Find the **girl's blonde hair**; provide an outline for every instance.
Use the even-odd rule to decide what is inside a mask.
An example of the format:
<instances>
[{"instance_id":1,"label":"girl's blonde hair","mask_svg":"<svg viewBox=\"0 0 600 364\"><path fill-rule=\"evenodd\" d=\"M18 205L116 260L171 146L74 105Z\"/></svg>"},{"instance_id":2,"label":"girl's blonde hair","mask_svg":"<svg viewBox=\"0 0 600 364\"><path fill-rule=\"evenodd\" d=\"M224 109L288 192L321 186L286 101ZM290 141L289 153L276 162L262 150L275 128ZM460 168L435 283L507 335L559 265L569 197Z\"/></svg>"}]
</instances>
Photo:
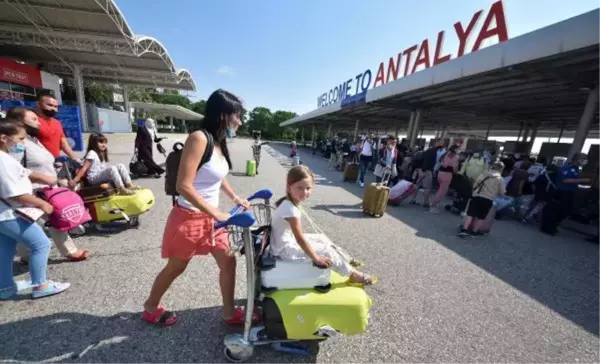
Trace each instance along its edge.
<instances>
[{"instance_id":1,"label":"girl's blonde hair","mask_svg":"<svg viewBox=\"0 0 600 364\"><path fill-rule=\"evenodd\" d=\"M290 186L302 180L309 178L314 181L314 177L310 169L305 165L299 165L292 168L288 171L286 182L286 196L281 198L274 203L278 208L283 201L287 199L294 203L289 192L289 186Z\"/></svg>"}]
</instances>

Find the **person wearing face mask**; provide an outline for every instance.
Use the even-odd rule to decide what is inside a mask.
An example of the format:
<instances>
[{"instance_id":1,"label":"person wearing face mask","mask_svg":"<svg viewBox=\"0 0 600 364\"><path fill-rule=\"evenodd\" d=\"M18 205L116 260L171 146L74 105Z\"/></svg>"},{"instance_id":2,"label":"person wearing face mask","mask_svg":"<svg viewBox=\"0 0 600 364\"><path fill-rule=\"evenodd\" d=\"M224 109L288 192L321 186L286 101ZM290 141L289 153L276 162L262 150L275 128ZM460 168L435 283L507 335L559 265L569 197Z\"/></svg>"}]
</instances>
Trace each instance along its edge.
<instances>
[{"instance_id":1,"label":"person wearing face mask","mask_svg":"<svg viewBox=\"0 0 600 364\"><path fill-rule=\"evenodd\" d=\"M550 235L555 235L557 232L557 228L571 213L573 209L573 203L575 199L575 194L580 184L586 184L591 183L591 178L580 178L580 168L586 165L588 160L587 155L583 153L576 153L573 157L570 163L567 163L559 168L555 181L557 190L555 198L551 202L547 203L542 212L542 222L540 228L541 231Z\"/></svg>"},{"instance_id":2,"label":"person wearing face mask","mask_svg":"<svg viewBox=\"0 0 600 364\"><path fill-rule=\"evenodd\" d=\"M158 137L154 120L150 118L147 118L143 127L139 127L136 134L135 142L135 146L137 153L137 159L142 162L146 166L149 175L153 175L157 179L166 171L153 160L153 143L159 143L163 139Z\"/></svg>"},{"instance_id":3,"label":"person wearing face mask","mask_svg":"<svg viewBox=\"0 0 600 364\"><path fill-rule=\"evenodd\" d=\"M167 259L167 263L155 280L147 300L144 304L143 320L156 326L170 326L176 323L177 316L160 305L161 299L175 279L184 272L193 257L211 254L220 270L219 281L223 303L222 319L226 324L237 325L244 325L245 313L243 307L234 307L234 300L236 269L236 260L229 250L227 229L214 229L215 221L227 221L229 214L222 212L218 205L221 192L232 200L234 204L249 208L248 201L237 196L228 182L226 177L232 167L227 140L241 124L240 116L243 109L242 101L236 96L224 90L217 90L207 99L203 124L204 130L199 130L190 134L183 149L177 177L177 190L180 195L167 219L162 241L162 257ZM211 136L214 146L210 159L200 165ZM254 314L253 321L257 321L259 316Z\"/></svg>"},{"instance_id":4,"label":"person wearing face mask","mask_svg":"<svg viewBox=\"0 0 600 364\"><path fill-rule=\"evenodd\" d=\"M397 174L396 164L397 160L396 139L394 136L389 136L387 139L387 143L385 148L382 148L379 152L379 158L374 173L376 177L376 182L378 183L382 181L382 178L385 171L389 171L391 174L390 179L396 178Z\"/></svg>"},{"instance_id":5,"label":"person wearing face mask","mask_svg":"<svg viewBox=\"0 0 600 364\"><path fill-rule=\"evenodd\" d=\"M34 222L35 218L28 218L33 214L23 208L32 208L37 211L41 210L44 214L48 215L52 213L53 209L51 205L33 194L32 182L41 183L47 185L56 185L56 178L45 176L27 169L17 162L9 153L24 153L26 135L24 123L11 119L0 119L0 300L10 299L24 289L32 288L32 298L40 298L60 293L69 288L70 284L49 281L46 277L50 243L41 226ZM31 282L15 282L13 276L13 260L18 242L22 242L30 249L31 253L29 267Z\"/></svg>"},{"instance_id":6,"label":"person wearing face mask","mask_svg":"<svg viewBox=\"0 0 600 364\"><path fill-rule=\"evenodd\" d=\"M463 163L460 173L466 176L471 183L471 184L481 175L487 170L487 165L485 161L480 152L476 152Z\"/></svg>"},{"instance_id":7,"label":"person wearing face mask","mask_svg":"<svg viewBox=\"0 0 600 364\"><path fill-rule=\"evenodd\" d=\"M53 179L57 179L57 174L54 164L54 157L50 153L39 141L37 137L39 134L39 122L36 113L32 110L22 107L16 107L7 111L7 118L21 122L24 124L27 136L24 142L25 148L22 153L11 153L11 155L27 169ZM61 255L73 262L82 261L87 259L90 251L78 249L67 232L63 232L51 227L49 229L50 236ZM17 254L23 263L29 262L29 250L22 244L17 245ZM33 183L32 186L34 190L48 186L47 184ZM67 180L57 183L67 186Z\"/></svg>"},{"instance_id":8,"label":"person wearing face mask","mask_svg":"<svg viewBox=\"0 0 600 364\"><path fill-rule=\"evenodd\" d=\"M59 157L61 150L70 158L74 160L77 159L68 142L61 124L55 117L58 111L58 102L53 95L46 93L39 93L37 100L37 107L36 112L40 125L38 134L38 138L40 142L53 156L55 158Z\"/></svg>"}]
</instances>

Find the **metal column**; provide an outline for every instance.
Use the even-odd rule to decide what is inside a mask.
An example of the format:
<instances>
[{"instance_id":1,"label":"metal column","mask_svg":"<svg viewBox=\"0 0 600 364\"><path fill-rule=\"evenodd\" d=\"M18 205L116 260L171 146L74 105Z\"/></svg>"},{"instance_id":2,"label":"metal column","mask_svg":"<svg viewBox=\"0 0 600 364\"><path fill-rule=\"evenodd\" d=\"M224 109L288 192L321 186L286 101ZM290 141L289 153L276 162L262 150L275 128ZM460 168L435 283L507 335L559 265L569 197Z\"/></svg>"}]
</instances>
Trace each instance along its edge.
<instances>
[{"instance_id":1,"label":"metal column","mask_svg":"<svg viewBox=\"0 0 600 364\"><path fill-rule=\"evenodd\" d=\"M523 134L522 142L527 142L528 140L530 129L530 124L526 124L525 127Z\"/></svg>"},{"instance_id":2,"label":"metal column","mask_svg":"<svg viewBox=\"0 0 600 364\"><path fill-rule=\"evenodd\" d=\"M175 132L174 127L174 117L170 116L172 117L168 117L169 123L169 129L171 133L174 133Z\"/></svg>"},{"instance_id":3,"label":"metal column","mask_svg":"<svg viewBox=\"0 0 600 364\"><path fill-rule=\"evenodd\" d=\"M517 138L517 142L519 142L523 131L524 124L525 123L521 122L519 132Z\"/></svg>"},{"instance_id":4,"label":"metal column","mask_svg":"<svg viewBox=\"0 0 600 364\"><path fill-rule=\"evenodd\" d=\"M124 104L124 108L127 115L127 119L129 124L130 131L131 129L131 125L133 121L132 119L131 110L129 102L129 96L127 87L124 85L122 85L123 98Z\"/></svg>"},{"instance_id":5,"label":"metal column","mask_svg":"<svg viewBox=\"0 0 600 364\"><path fill-rule=\"evenodd\" d=\"M328 127L327 134L327 138L329 139L331 138L331 134L332 124L329 124Z\"/></svg>"},{"instance_id":6,"label":"metal column","mask_svg":"<svg viewBox=\"0 0 600 364\"><path fill-rule=\"evenodd\" d=\"M489 122L488 127L486 132L485 139L483 140L487 141L489 138L489 136L491 129L492 124L490 123Z\"/></svg>"},{"instance_id":7,"label":"metal column","mask_svg":"<svg viewBox=\"0 0 600 364\"><path fill-rule=\"evenodd\" d=\"M416 142L417 136L418 131L420 126L421 112L421 110L417 110L413 121L413 126L410 141L410 145L409 143L410 148L413 148Z\"/></svg>"},{"instance_id":8,"label":"metal column","mask_svg":"<svg viewBox=\"0 0 600 364\"><path fill-rule=\"evenodd\" d=\"M528 154L532 152L531 151L535 141L539 128L540 123L538 122L536 122L536 123L531 131L530 142L527 151Z\"/></svg>"},{"instance_id":9,"label":"metal column","mask_svg":"<svg viewBox=\"0 0 600 364\"><path fill-rule=\"evenodd\" d=\"M300 131L300 140L303 145L304 143L304 128L301 128Z\"/></svg>"},{"instance_id":10,"label":"metal column","mask_svg":"<svg viewBox=\"0 0 600 364\"><path fill-rule=\"evenodd\" d=\"M353 143L357 140L358 140L359 121L358 118L355 123L354 136L352 143Z\"/></svg>"},{"instance_id":11,"label":"metal column","mask_svg":"<svg viewBox=\"0 0 600 364\"><path fill-rule=\"evenodd\" d=\"M561 125L561 127L558 138L557 143L560 143L560 141L562 138L564 132L565 126L565 122L563 121Z\"/></svg>"},{"instance_id":12,"label":"metal column","mask_svg":"<svg viewBox=\"0 0 600 364\"><path fill-rule=\"evenodd\" d=\"M83 79L81 73L80 67L74 63L71 67L73 71L75 91L76 93L77 103L80 110L80 118L83 131L90 131L90 125L88 124L84 90Z\"/></svg>"},{"instance_id":13,"label":"metal column","mask_svg":"<svg viewBox=\"0 0 600 364\"><path fill-rule=\"evenodd\" d=\"M413 126L416 113L413 110L410 115L409 121L407 129L406 138L410 145L410 142L412 134Z\"/></svg>"},{"instance_id":14,"label":"metal column","mask_svg":"<svg viewBox=\"0 0 600 364\"><path fill-rule=\"evenodd\" d=\"M590 128L592 120L594 116L596 109L598 105L598 100L599 94L598 85L594 89L589 92L587 100L582 116L581 116L579 125L575 134L573 142L570 148L568 156L569 160L577 153L581 151Z\"/></svg>"}]
</instances>

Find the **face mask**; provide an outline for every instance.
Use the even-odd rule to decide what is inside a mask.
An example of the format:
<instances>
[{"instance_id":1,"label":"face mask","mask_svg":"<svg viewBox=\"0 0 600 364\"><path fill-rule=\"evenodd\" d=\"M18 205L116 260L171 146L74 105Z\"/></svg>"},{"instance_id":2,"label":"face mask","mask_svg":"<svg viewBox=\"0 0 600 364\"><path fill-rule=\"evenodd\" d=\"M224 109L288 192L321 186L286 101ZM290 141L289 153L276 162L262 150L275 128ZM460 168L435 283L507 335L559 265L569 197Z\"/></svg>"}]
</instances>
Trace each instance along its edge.
<instances>
[{"instance_id":1,"label":"face mask","mask_svg":"<svg viewBox=\"0 0 600 364\"><path fill-rule=\"evenodd\" d=\"M388 148L389 150L393 150L394 148L394 146L393 145L389 145Z\"/></svg>"},{"instance_id":2,"label":"face mask","mask_svg":"<svg viewBox=\"0 0 600 364\"><path fill-rule=\"evenodd\" d=\"M31 126L29 125L25 125L26 133L30 136L37 138L39 135L39 129Z\"/></svg>"},{"instance_id":3,"label":"face mask","mask_svg":"<svg viewBox=\"0 0 600 364\"><path fill-rule=\"evenodd\" d=\"M587 165L588 164L588 160L583 160L582 159L581 164L582 167Z\"/></svg>"},{"instance_id":4,"label":"face mask","mask_svg":"<svg viewBox=\"0 0 600 364\"><path fill-rule=\"evenodd\" d=\"M473 154L474 159L475 158L479 158L480 156L480 154L476 153L477 154Z\"/></svg>"},{"instance_id":5,"label":"face mask","mask_svg":"<svg viewBox=\"0 0 600 364\"><path fill-rule=\"evenodd\" d=\"M50 110L42 109L42 113L46 116L49 117L54 117L57 113L56 111L52 110Z\"/></svg>"},{"instance_id":6,"label":"face mask","mask_svg":"<svg viewBox=\"0 0 600 364\"><path fill-rule=\"evenodd\" d=\"M11 145L8 149L10 153L16 153L14 154L23 153L25 150L25 144L21 143L17 143L16 145L12 146Z\"/></svg>"}]
</instances>

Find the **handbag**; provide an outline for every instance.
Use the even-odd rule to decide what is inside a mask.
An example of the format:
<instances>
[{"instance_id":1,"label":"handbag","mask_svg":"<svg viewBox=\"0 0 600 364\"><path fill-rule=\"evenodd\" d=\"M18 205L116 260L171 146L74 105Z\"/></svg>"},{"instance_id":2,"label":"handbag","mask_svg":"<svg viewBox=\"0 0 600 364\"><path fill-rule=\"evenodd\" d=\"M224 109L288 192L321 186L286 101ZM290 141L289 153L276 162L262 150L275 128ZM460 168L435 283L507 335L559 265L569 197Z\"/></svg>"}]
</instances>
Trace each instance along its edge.
<instances>
[{"instance_id":1,"label":"handbag","mask_svg":"<svg viewBox=\"0 0 600 364\"><path fill-rule=\"evenodd\" d=\"M134 154L131 161L129 165L130 172L135 175L144 175L148 173L148 169L144 163L138 159L138 152L137 147L134 152Z\"/></svg>"},{"instance_id":2,"label":"handbag","mask_svg":"<svg viewBox=\"0 0 600 364\"><path fill-rule=\"evenodd\" d=\"M3 198L0 198L2 202L14 211L17 216L31 223L35 223L43 217L45 213L41 209L34 207L15 207L11 205L9 201Z\"/></svg>"}]
</instances>

